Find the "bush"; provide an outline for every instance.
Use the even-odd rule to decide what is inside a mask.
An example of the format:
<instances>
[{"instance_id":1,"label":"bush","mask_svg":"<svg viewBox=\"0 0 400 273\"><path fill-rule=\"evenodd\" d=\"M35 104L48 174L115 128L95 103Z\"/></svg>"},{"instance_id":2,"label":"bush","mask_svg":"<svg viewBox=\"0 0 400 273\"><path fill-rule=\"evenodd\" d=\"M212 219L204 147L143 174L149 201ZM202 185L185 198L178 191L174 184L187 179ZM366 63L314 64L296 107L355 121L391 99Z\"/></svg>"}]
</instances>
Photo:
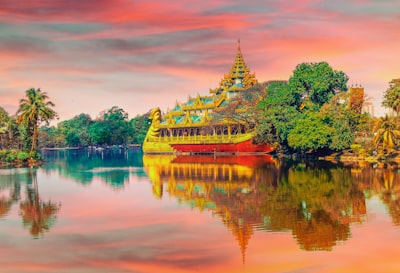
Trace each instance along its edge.
<instances>
[{"instance_id":1,"label":"bush","mask_svg":"<svg viewBox=\"0 0 400 273\"><path fill-rule=\"evenodd\" d=\"M40 160L41 157L39 153L38 152L34 152L31 157L31 159Z\"/></svg>"},{"instance_id":2,"label":"bush","mask_svg":"<svg viewBox=\"0 0 400 273\"><path fill-rule=\"evenodd\" d=\"M18 161L22 162L26 161L29 157L29 153L27 152L18 152L18 153L17 157Z\"/></svg>"},{"instance_id":3,"label":"bush","mask_svg":"<svg viewBox=\"0 0 400 273\"><path fill-rule=\"evenodd\" d=\"M9 150L0 150L0 162L5 162L6 160L7 155L9 152Z\"/></svg>"},{"instance_id":4,"label":"bush","mask_svg":"<svg viewBox=\"0 0 400 273\"><path fill-rule=\"evenodd\" d=\"M40 160L40 154L36 152L31 156L29 152L16 150L0 150L0 165L3 166L15 165L19 166L24 165L39 164Z\"/></svg>"},{"instance_id":5,"label":"bush","mask_svg":"<svg viewBox=\"0 0 400 273\"><path fill-rule=\"evenodd\" d=\"M17 159L18 151L16 150L10 150L6 157L6 162L10 163L16 160Z\"/></svg>"},{"instance_id":6,"label":"bush","mask_svg":"<svg viewBox=\"0 0 400 273\"><path fill-rule=\"evenodd\" d=\"M0 162L7 163L15 163L18 161L19 163L26 162L30 157L28 152L21 151L15 150L0 150Z\"/></svg>"}]
</instances>

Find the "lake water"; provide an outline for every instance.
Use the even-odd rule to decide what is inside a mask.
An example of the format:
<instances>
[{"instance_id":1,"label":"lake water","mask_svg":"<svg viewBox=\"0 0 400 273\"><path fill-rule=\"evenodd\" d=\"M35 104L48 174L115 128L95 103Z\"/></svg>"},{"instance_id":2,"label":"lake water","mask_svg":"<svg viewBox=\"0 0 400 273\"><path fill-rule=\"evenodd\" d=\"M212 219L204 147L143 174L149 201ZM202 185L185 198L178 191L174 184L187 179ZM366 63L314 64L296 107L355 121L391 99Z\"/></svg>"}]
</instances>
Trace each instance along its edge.
<instances>
[{"instance_id":1,"label":"lake water","mask_svg":"<svg viewBox=\"0 0 400 273\"><path fill-rule=\"evenodd\" d=\"M206 156L151 156L124 150L107 150L103 151L63 151L45 152L46 164L37 169L0 169L0 267L2 272L233 272L400 272L400 177L397 170L376 168L372 166L341 166L327 162L282 162L267 156L220 157Z\"/></svg>"}]
</instances>

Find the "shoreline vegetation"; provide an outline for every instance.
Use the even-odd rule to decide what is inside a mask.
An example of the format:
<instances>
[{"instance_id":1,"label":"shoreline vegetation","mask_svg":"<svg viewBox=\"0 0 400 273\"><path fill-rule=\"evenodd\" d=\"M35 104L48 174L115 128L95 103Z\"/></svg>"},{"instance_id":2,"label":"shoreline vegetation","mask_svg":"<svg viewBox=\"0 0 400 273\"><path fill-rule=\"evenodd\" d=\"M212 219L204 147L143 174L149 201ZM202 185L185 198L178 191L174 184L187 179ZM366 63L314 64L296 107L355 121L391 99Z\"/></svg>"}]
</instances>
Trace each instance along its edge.
<instances>
[{"instance_id":1,"label":"shoreline vegetation","mask_svg":"<svg viewBox=\"0 0 400 273\"><path fill-rule=\"evenodd\" d=\"M0 168L15 167L19 168L20 167L37 167L41 165L46 162L41 158L40 152L37 153L36 156L32 157L29 156L29 153L23 151L15 150L8 150L2 149L4 150L0 150ZM52 147L54 148L44 147L39 150L41 151L71 151L86 150L101 151L109 149L140 149L142 145L136 144L132 144L130 145L119 145L96 147L98 146L80 147Z\"/></svg>"},{"instance_id":2,"label":"shoreline vegetation","mask_svg":"<svg viewBox=\"0 0 400 273\"><path fill-rule=\"evenodd\" d=\"M287 81L272 81L254 84L250 89L238 91L238 95L228 100L226 107L221 107L213 113L212 119L232 124L243 124L255 130L255 142L270 144L276 149L273 155L278 158L305 159L320 159L341 162L345 165L357 165L373 164L378 167L397 167L400 163L400 124L399 120L400 106L400 79L393 79L384 93L382 105L390 110L390 114L383 117L375 117L362 106L371 104L362 87L348 87L347 83L350 78L343 72L332 69L327 62L298 64ZM49 126L49 122L57 117L57 113L51 108L55 106L44 91L31 88L21 100L16 115L11 116L0 106L0 167L13 166L37 166L43 163L40 156L39 150L74 150L83 147L101 150L108 147L140 147L150 126L149 117L150 111L130 119L124 110L116 106L102 112L94 119L83 113L69 120L65 120L54 126Z\"/></svg>"},{"instance_id":3,"label":"shoreline vegetation","mask_svg":"<svg viewBox=\"0 0 400 273\"><path fill-rule=\"evenodd\" d=\"M280 160L293 160L297 161L318 160L327 161L345 166L358 167L364 167L369 164L375 168L391 168L395 169L400 168L400 152L392 153L388 155L364 155L356 154L351 150L346 150L327 155L321 156L297 154L295 153L290 154L274 153L271 155ZM29 158L28 153L15 150L0 150L0 168L38 167L45 163L39 154L36 158ZM128 146L116 146L94 147L77 147L43 148L40 151L79 151L84 150L101 151L115 149L134 149L141 152L141 145L130 145ZM242 156L245 157L250 155L244 154L229 155L232 156L238 157ZM230 156L226 154L219 154L215 157L222 156ZM208 156L211 154L207 154L203 156Z\"/></svg>"},{"instance_id":4,"label":"shoreline vegetation","mask_svg":"<svg viewBox=\"0 0 400 273\"><path fill-rule=\"evenodd\" d=\"M18 168L23 167L37 167L44 163L42 159L41 159L39 154L36 155L32 157L27 152L16 150L8 150L2 149L4 150L0 150L0 168L14 167Z\"/></svg>"}]
</instances>

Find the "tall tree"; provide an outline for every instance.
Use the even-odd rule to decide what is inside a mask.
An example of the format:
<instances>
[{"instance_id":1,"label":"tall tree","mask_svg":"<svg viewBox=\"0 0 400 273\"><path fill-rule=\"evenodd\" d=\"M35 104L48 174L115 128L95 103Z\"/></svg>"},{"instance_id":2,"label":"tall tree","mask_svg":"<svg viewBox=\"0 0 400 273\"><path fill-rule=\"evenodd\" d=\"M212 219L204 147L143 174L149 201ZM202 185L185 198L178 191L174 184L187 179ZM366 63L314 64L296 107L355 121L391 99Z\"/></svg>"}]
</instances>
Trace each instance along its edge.
<instances>
[{"instance_id":1,"label":"tall tree","mask_svg":"<svg viewBox=\"0 0 400 273\"><path fill-rule=\"evenodd\" d=\"M104 121L111 132L112 132L110 142L109 144L117 145L129 143L132 137L133 132L133 128L131 126L129 122L128 115L123 109L116 106L114 106L106 112L103 117Z\"/></svg>"},{"instance_id":2,"label":"tall tree","mask_svg":"<svg viewBox=\"0 0 400 273\"><path fill-rule=\"evenodd\" d=\"M384 117L378 118L373 129L375 133L373 140L374 143L377 148L381 147L386 150L390 153L400 142L400 130L397 130L395 122L392 118L387 115Z\"/></svg>"},{"instance_id":3,"label":"tall tree","mask_svg":"<svg viewBox=\"0 0 400 273\"><path fill-rule=\"evenodd\" d=\"M293 93L298 105L299 104L306 99L319 106L321 106L328 101L337 93L343 91L347 91L347 82L349 78L344 72L335 70L330 67L328 63L324 62L319 62L317 63L302 63L297 66L289 80L289 88Z\"/></svg>"},{"instance_id":4,"label":"tall tree","mask_svg":"<svg viewBox=\"0 0 400 273\"><path fill-rule=\"evenodd\" d=\"M382 105L391 109L396 112L397 116L399 115L400 109L400 79L394 79L389 83L389 87L386 91L383 98Z\"/></svg>"},{"instance_id":5,"label":"tall tree","mask_svg":"<svg viewBox=\"0 0 400 273\"><path fill-rule=\"evenodd\" d=\"M90 143L89 127L93 122L90 116L84 113L74 117L70 120L66 120L58 124L58 127L64 136L66 144L69 146L88 146Z\"/></svg>"},{"instance_id":6,"label":"tall tree","mask_svg":"<svg viewBox=\"0 0 400 273\"><path fill-rule=\"evenodd\" d=\"M1 107L0 108L0 149L3 149L5 146L5 139L7 135L8 130L8 123L10 118L9 117L7 112Z\"/></svg>"},{"instance_id":7,"label":"tall tree","mask_svg":"<svg viewBox=\"0 0 400 273\"><path fill-rule=\"evenodd\" d=\"M89 133L93 144L104 145L117 145L130 143L133 133L133 129L128 119L128 115L123 109L116 106L113 106L112 108L101 113L99 117L90 125L89 129Z\"/></svg>"},{"instance_id":8,"label":"tall tree","mask_svg":"<svg viewBox=\"0 0 400 273\"><path fill-rule=\"evenodd\" d=\"M131 125L133 129L133 136L132 143L137 144L142 144L144 140L148 130L150 126L149 118L150 114L150 111L146 112L148 113L142 115L138 115L130 120Z\"/></svg>"},{"instance_id":9,"label":"tall tree","mask_svg":"<svg viewBox=\"0 0 400 273\"><path fill-rule=\"evenodd\" d=\"M53 102L49 101L48 98L47 93L43 92L39 89L32 88L26 91L26 97L20 100L20 104L17 113L17 123L26 125L26 130L28 138L31 142L30 155L31 157L37 151L38 143L39 125L44 121L47 125L50 120L55 118L57 115L55 111L51 107L55 106Z\"/></svg>"},{"instance_id":10,"label":"tall tree","mask_svg":"<svg viewBox=\"0 0 400 273\"><path fill-rule=\"evenodd\" d=\"M261 141L267 143L279 143L284 146L287 146L287 137L289 133L294 127L298 119L301 114L298 109L298 105L296 98L290 90L288 84L281 82L271 83L267 89L267 93L264 99L263 99L258 103L259 117L258 115L259 123L257 127L256 126L257 138Z\"/></svg>"},{"instance_id":11,"label":"tall tree","mask_svg":"<svg viewBox=\"0 0 400 273\"><path fill-rule=\"evenodd\" d=\"M283 149L293 149L303 151L314 151L325 149L337 150L348 147L354 138L353 128L357 122L354 115L347 110L347 105L336 98L344 94L347 89L346 84L349 78L344 72L333 70L326 61L317 63L304 63L297 65L287 84L282 82L273 83L268 87L266 97L257 104L260 111L259 124L257 128L257 134L259 139L264 142L273 143L278 142ZM326 104L332 104L328 106L323 109ZM341 119L337 119L339 112Z\"/></svg>"}]
</instances>

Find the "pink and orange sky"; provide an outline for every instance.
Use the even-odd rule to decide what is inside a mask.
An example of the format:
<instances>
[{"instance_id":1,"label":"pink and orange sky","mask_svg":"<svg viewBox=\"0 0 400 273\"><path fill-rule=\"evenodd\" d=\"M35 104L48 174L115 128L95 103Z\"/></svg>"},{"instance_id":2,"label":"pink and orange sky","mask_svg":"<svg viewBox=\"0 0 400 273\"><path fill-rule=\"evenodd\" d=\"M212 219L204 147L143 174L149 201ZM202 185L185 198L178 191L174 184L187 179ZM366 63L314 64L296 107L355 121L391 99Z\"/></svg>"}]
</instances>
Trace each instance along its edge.
<instances>
[{"instance_id":1,"label":"pink and orange sky","mask_svg":"<svg viewBox=\"0 0 400 273\"><path fill-rule=\"evenodd\" d=\"M288 79L298 63L326 61L335 69L344 71L350 78L349 85L361 84L372 99L377 117L386 113L381 106L382 97L391 79L400 77L399 67L400 61L400 0L346 0L327 1L309 0L295 1L259 0L240 1L234 0L201 1L109 0L60 0L46 1L28 0L24 1L0 0L0 105L13 116L25 91L31 87L40 88L49 95L61 120L69 119L81 113L88 113L94 118L103 110L116 106L123 108L132 117L159 105L164 111L174 106L176 101L185 101L189 95L207 95L209 88L216 88L220 80L233 64L239 37L245 61L260 81Z\"/></svg>"}]
</instances>

